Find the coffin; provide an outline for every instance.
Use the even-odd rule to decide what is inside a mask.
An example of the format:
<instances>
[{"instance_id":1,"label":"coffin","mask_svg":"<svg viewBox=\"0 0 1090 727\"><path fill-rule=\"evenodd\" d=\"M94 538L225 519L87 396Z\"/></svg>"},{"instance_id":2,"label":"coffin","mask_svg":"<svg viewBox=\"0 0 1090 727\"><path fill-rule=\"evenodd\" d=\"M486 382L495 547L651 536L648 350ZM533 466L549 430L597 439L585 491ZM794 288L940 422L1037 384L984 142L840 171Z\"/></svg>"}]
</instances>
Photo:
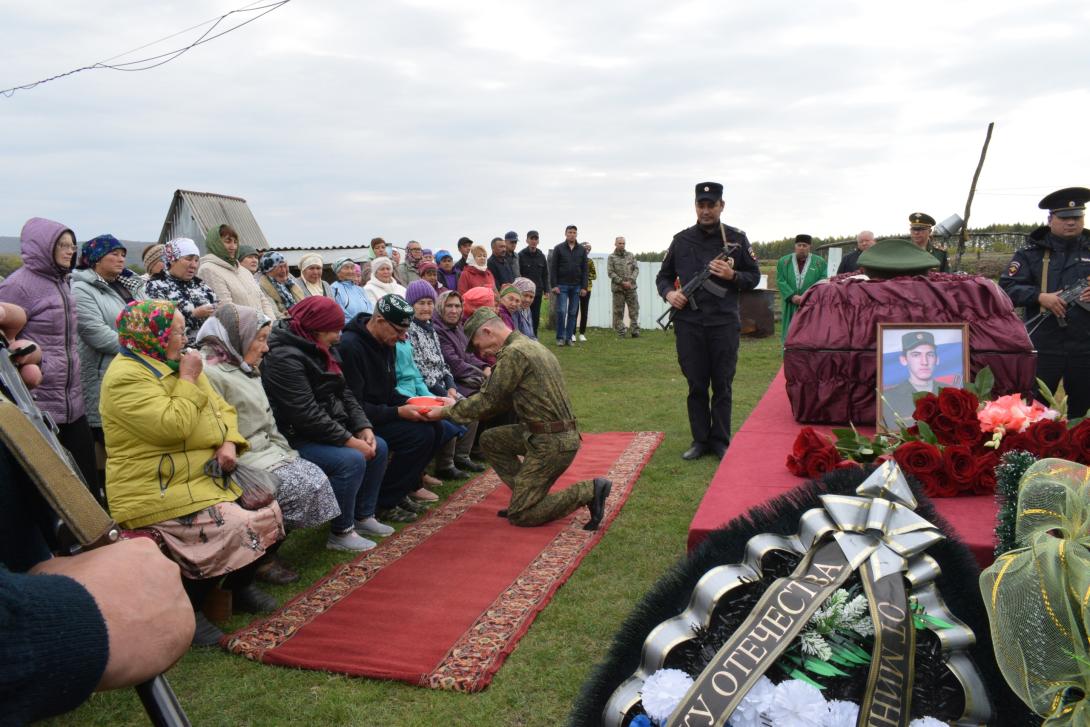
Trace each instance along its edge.
<instances>
[{"instance_id":1,"label":"coffin","mask_svg":"<svg viewBox=\"0 0 1090 727\"><path fill-rule=\"evenodd\" d=\"M860 279L849 273L810 287L794 317L785 343L784 366L788 396L795 421L807 423L875 425L876 419L876 360L878 323L968 323L971 377L987 365L995 375L994 395L1013 393L1030 394L1035 387L1035 354L1025 328L1009 300L996 283L984 277L945 273L932 273L880 281Z\"/></svg>"}]
</instances>

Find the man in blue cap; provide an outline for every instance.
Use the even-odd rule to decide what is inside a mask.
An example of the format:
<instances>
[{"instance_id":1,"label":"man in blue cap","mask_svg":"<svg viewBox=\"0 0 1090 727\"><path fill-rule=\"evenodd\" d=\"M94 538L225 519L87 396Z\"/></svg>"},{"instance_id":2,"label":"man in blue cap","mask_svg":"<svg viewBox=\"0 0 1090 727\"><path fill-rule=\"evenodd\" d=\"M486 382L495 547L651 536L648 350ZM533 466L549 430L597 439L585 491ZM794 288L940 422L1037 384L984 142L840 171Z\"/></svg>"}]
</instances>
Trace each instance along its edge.
<instances>
[{"instance_id":1,"label":"man in blue cap","mask_svg":"<svg viewBox=\"0 0 1090 727\"><path fill-rule=\"evenodd\" d=\"M681 457L691 461L711 452L721 458L729 445L731 430L732 383L736 367L740 333L739 292L755 288L760 276L757 258L743 230L721 223L720 218L724 207L722 185L714 182L696 184L695 210L697 224L675 234L656 278L657 292L675 309L674 324L679 365L688 383L687 409L693 444ZM679 281L681 288L706 268L712 275L689 299L674 285ZM713 394L709 402L709 385Z\"/></svg>"},{"instance_id":2,"label":"man in blue cap","mask_svg":"<svg viewBox=\"0 0 1090 727\"><path fill-rule=\"evenodd\" d=\"M1025 245L1015 253L1000 280L1000 285L1015 305L1023 307L1027 321L1043 310L1050 313L1030 336L1037 351L1037 377L1054 393L1061 380L1068 398L1068 418L1084 417L1090 407L1090 290L1084 291L1075 303L1066 306L1057 294L1074 285L1086 282L1090 274L1090 236L1084 227L1086 205L1090 198L1090 188L1075 187L1058 190L1041 199L1038 207L1049 211L1047 225L1038 228L1027 237Z\"/></svg>"}]
</instances>

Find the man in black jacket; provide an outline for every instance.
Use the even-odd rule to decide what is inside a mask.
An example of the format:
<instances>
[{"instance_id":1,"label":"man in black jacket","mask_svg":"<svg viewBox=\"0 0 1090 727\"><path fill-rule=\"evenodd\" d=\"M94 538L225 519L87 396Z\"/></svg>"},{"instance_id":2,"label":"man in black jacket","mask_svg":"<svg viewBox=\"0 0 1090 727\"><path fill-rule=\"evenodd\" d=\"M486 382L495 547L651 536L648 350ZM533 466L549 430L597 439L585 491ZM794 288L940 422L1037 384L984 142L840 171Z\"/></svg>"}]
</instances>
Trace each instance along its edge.
<instances>
[{"instance_id":1,"label":"man in black jacket","mask_svg":"<svg viewBox=\"0 0 1090 727\"><path fill-rule=\"evenodd\" d=\"M573 345L580 298L588 294L588 257L587 252L577 239L578 231L576 225L568 225L565 231L565 241L555 246L549 258L549 278L552 284L556 314L557 346Z\"/></svg>"},{"instance_id":2,"label":"man in black jacket","mask_svg":"<svg viewBox=\"0 0 1090 727\"><path fill-rule=\"evenodd\" d=\"M519 268L522 276L534 282L536 289L535 297L531 307L531 314L534 333L538 335L541 304L543 297L547 297L550 288L548 263L545 255L539 249L539 233L535 230L530 230L526 236L527 247L518 253Z\"/></svg>"},{"instance_id":3,"label":"man in black jacket","mask_svg":"<svg viewBox=\"0 0 1090 727\"><path fill-rule=\"evenodd\" d=\"M731 429L732 383L736 367L740 332L739 291L754 289L760 277L757 259L743 230L720 223L723 208L722 185L712 182L696 184L696 207L697 224L674 235L656 279L657 292L676 310L673 320L679 364L688 382L687 410L693 441L682 457L688 461L712 452L721 458L729 445ZM692 302L674 286L678 279L682 287L706 268L713 274L704 285L693 293ZM708 393L709 383L712 391L710 406ZM727 259L715 259L723 252Z\"/></svg>"},{"instance_id":4,"label":"man in black jacket","mask_svg":"<svg viewBox=\"0 0 1090 727\"><path fill-rule=\"evenodd\" d=\"M507 242L502 238L497 237L492 240L491 246L493 254L489 257L487 264L488 269L493 276L498 290L507 284L512 283L517 276L514 265L514 259L509 253Z\"/></svg>"},{"instance_id":5,"label":"man in black jacket","mask_svg":"<svg viewBox=\"0 0 1090 727\"><path fill-rule=\"evenodd\" d=\"M338 348L342 359L343 372L351 392L360 403L375 429L375 433L386 441L390 457L378 505L390 519L404 518L404 513L388 511L404 510L405 498L420 487L424 470L440 447L443 430L441 424L427 421L418 406L408 404L408 398L396 390L395 346L399 340L406 340L414 309L402 297L390 294L379 300L373 314L359 314L346 325Z\"/></svg>"}]
</instances>

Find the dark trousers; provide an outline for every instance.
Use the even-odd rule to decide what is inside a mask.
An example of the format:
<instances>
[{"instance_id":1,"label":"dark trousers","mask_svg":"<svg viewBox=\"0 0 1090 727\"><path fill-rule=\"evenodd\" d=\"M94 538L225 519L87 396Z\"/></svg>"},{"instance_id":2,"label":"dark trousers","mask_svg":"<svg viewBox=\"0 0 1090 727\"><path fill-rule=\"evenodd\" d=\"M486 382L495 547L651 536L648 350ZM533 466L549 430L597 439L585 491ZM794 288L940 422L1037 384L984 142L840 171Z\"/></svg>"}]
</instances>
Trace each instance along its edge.
<instances>
[{"instance_id":1,"label":"dark trousers","mask_svg":"<svg viewBox=\"0 0 1090 727\"><path fill-rule=\"evenodd\" d=\"M1090 406L1090 354L1073 352L1051 352L1039 351L1037 357L1036 375L1054 394L1061 380L1068 398L1068 418L1073 419L1084 416ZM1038 392L1038 399L1044 400Z\"/></svg>"},{"instance_id":2,"label":"dark trousers","mask_svg":"<svg viewBox=\"0 0 1090 727\"><path fill-rule=\"evenodd\" d=\"M421 479L425 469L441 446L445 432L441 422L412 422L399 419L374 426L375 434L385 440L389 451L386 472L379 494L377 509L386 510L395 506L410 493L421 487Z\"/></svg>"},{"instance_id":3,"label":"dark trousers","mask_svg":"<svg viewBox=\"0 0 1090 727\"><path fill-rule=\"evenodd\" d=\"M203 579L196 579L182 578L182 585L195 611L199 611L208 595L222 582L222 587L226 590L239 590L253 583L258 566L266 561L275 552L275 548L270 548L264 556L240 569L225 576L219 576Z\"/></svg>"},{"instance_id":4,"label":"dark trousers","mask_svg":"<svg viewBox=\"0 0 1090 727\"><path fill-rule=\"evenodd\" d=\"M589 305L592 291L588 289L587 294L579 298L579 309L580 315L579 332L581 335L585 335L587 324Z\"/></svg>"},{"instance_id":5,"label":"dark trousers","mask_svg":"<svg viewBox=\"0 0 1090 727\"><path fill-rule=\"evenodd\" d=\"M543 297L543 290L539 287L536 291L534 300L530 307L533 330L536 338L538 336L540 313Z\"/></svg>"},{"instance_id":6,"label":"dark trousers","mask_svg":"<svg viewBox=\"0 0 1090 727\"><path fill-rule=\"evenodd\" d=\"M105 498L99 478L96 461L94 437L86 415L74 421L66 424L58 424L58 438L60 442L71 455L91 492L100 503L105 507Z\"/></svg>"},{"instance_id":7,"label":"dark trousers","mask_svg":"<svg viewBox=\"0 0 1090 727\"><path fill-rule=\"evenodd\" d=\"M736 368L740 330L738 322L716 326L707 326L675 320L676 346L680 368L688 383L687 410L693 442L705 444L718 442L729 446L731 430L732 384ZM709 385L712 389L709 403Z\"/></svg>"}]
</instances>

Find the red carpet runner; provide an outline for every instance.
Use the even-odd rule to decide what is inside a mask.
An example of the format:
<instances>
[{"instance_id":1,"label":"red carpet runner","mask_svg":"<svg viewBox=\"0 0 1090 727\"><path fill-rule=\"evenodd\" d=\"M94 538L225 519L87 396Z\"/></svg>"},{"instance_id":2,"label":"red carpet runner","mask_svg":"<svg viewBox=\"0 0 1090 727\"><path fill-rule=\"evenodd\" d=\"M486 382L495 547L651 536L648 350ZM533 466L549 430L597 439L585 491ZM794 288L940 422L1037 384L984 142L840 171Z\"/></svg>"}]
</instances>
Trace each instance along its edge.
<instances>
[{"instance_id":1,"label":"red carpet runner","mask_svg":"<svg viewBox=\"0 0 1090 727\"><path fill-rule=\"evenodd\" d=\"M754 507L805 482L787 471L785 461L802 426L794 421L786 391L784 374L782 367L764 395L734 437L690 525L688 544L690 551L711 532ZM997 506L993 495L932 499L938 512L947 519L983 568L994 560L994 531ZM860 431L870 436L875 432L873 428L859 427ZM815 425L816 430L828 433L832 427Z\"/></svg>"},{"instance_id":2,"label":"red carpet runner","mask_svg":"<svg viewBox=\"0 0 1090 727\"><path fill-rule=\"evenodd\" d=\"M604 474L614 481L602 527L593 533L581 530L589 512L582 507L570 516L538 528L516 528L495 515L509 501L509 490L491 470L466 484L441 507L352 562L342 565L273 615L227 637L228 650L265 663L402 681L421 686L470 692L484 689L537 615L601 537L622 506L640 472L664 436L658 432L585 434L581 450L554 489Z\"/></svg>"}]
</instances>

